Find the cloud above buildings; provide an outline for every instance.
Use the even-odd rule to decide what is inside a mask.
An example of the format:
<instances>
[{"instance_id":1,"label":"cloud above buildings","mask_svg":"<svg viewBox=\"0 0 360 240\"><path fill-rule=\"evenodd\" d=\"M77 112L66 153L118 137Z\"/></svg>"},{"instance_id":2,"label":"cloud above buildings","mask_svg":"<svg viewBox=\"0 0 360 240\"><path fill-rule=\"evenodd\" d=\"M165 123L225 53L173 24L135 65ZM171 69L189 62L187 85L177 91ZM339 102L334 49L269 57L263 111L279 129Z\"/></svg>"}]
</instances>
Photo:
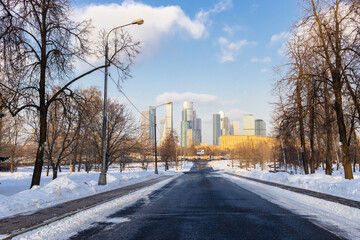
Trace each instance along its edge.
<instances>
[{"instance_id":1,"label":"cloud above buildings","mask_svg":"<svg viewBox=\"0 0 360 240\"><path fill-rule=\"evenodd\" d=\"M259 62L268 63L272 61L273 60L269 57L264 57L266 58L261 59L263 58L252 58L251 61L253 63Z\"/></svg>"},{"instance_id":2,"label":"cloud above buildings","mask_svg":"<svg viewBox=\"0 0 360 240\"><path fill-rule=\"evenodd\" d=\"M231 25L231 26L227 24L224 24L224 27L222 29L224 32L231 36L235 34L235 33L239 31L247 29L246 28L246 27L242 25Z\"/></svg>"},{"instance_id":3,"label":"cloud above buildings","mask_svg":"<svg viewBox=\"0 0 360 240\"><path fill-rule=\"evenodd\" d=\"M89 40L91 40L95 45L99 38L99 32L102 30L108 31L114 27L123 25L140 18L144 18L144 24L139 26L135 25L131 25L125 28L131 35L134 41L141 41L141 53L136 60L146 59L159 50L162 42L167 40L177 34L194 39L199 39L205 35L206 31L205 21L197 18L193 19L186 15L184 11L178 6L166 6L154 7L142 3L129 0L126 0L120 4L115 3L107 4L92 4L76 8L73 16L76 21L82 21L85 19L90 19L93 26ZM93 63L94 60L89 59Z\"/></svg>"},{"instance_id":4,"label":"cloud above buildings","mask_svg":"<svg viewBox=\"0 0 360 240\"><path fill-rule=\"evenodd\" d=\"M289 38L290 34L289 32L280 32L282 33L272 35L271 40L270 38L270 43L269 43L270 45L274 44L278 42L282 42L288 38Z\"/></svg>"},{"instance_id":5,"label":"cloud above buildings","mask_svg":"<svg viewBox=\"0 0 360 240\"><path fill-rule=\"evenodd\" d=\"M211 15L216 14L229 9L233 7L232 0L222 0L216 4L215 5L214 7L209 10L202 10L197 13L196 18L199 22L205 23L208 22Z\"/></svg>"},{"instance_id":6,"label":"cloud above buildings","mask_svg":"<svg viewBox=\"0 0 360 240\"><path fill-rule=\"evenodd\" d=\"M222 12L232 7L232 0L221 0L212 8L208 10L200 10L193 19L186 14L180 6L164 6L154 7L140 2L136 2L132 0L125 0L120 4L116 3L106 4L91 4L76 8L73 15L75 21L82 21L85 19L91 19L93 27L89 41L90 40L96 43L99 37L99 32L102 30L108 31L114 27L123 25L140 18L144 18L144 24L140 26L129 26L125 29L130 33L134 41L141 41L141 54L138 56L137 61L149 58L160 49L161 43L168 41L173 36L181 33L181 37L190 38L197 40L207 35L206 29L206 25L210 23L210 17L215 14ZM93 64L97 59L89 59Z\"/></svg>"},{"instance_id":7,"label":"cloud above buildings","mask_svg":"<svg viewBox=\"0 0 360 240\"><path fill-rule=\"evenodd\" d=\"M218 97L214 95L197 93L189 92L180 93L172 92L164 92L164 93L157 96L156 98L156 102L159 103L164 103L168 101L176 102L180 102L189 101L199 103L215 103L218 101Z\"/></svg>"},{"instance_id":8,"label":"cloud above buildings","mask_svg":"<svg viewBox=\"0 0 360 240\"><path fill-rule=\"evenodd\" d=\"M221 63L231 62L235 61L236 56L237 56L243 47L251 45L255 45L258 43L254 42L251 42L247 40L240 40L233 42L229 41L228 39L223 37L219 37L218 40L221 50L221 54L220 59L219 59Z\"/></svg>"}]
</instances>

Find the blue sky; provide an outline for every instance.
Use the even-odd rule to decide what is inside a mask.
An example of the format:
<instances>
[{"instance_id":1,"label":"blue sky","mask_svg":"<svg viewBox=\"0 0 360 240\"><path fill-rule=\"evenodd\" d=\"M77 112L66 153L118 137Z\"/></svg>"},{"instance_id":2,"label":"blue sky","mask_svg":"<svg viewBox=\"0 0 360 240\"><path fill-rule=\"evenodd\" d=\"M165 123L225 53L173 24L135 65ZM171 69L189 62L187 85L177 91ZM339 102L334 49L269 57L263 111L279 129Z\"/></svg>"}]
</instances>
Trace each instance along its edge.
<instances>
[{"instance_id":1,"label":"blue sky","mask_svg":"<svg viewBox=\"0 0 360 240\"><path fill-rule=\"evenodd\" d=\"M147 110L149 105L157 105L172 99L174 103L174 128L179 134L180 128L182 101L193 101L198 117L202 118L203 124L202 134L204 143L212 144L212 114L222 110L233 121L242 121L242 115L246 113L254 114L255 118L264 119L270 131L272 107L270 103L275 99L271 96L272 83L276 77L273 71L273 67L281 64L283 58L279 52L286 38L288 31L302 13L297 0L197 0L177 0L129 1L100 0L94 1L73 0L77 19L91 18L95 27L109 30L113 27L127 23L138 18L143 18L145 22L140 26L131 26L126 29L135 37L133 38L142 42L142 48L132 68L132 78L125 81L122 85L122 89L136 106L141 110ZM103 74L97 73L81 81L80 85L94 85L103 88ZM131 109L136 118L140 119L140 114L134 110L110 81L109 96L117 97ZM157 118L164 118L164 110L159 108ZM79 67L80 72L86 67Z\"/></svg>"}]
</instances>

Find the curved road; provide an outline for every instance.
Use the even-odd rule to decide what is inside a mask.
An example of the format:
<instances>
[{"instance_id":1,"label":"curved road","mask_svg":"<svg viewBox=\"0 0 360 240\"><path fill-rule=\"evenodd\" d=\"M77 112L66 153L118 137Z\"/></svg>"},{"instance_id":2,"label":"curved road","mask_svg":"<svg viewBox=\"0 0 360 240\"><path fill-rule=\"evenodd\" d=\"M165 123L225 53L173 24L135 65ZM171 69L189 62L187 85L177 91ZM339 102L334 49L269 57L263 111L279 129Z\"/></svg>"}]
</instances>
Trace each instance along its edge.
<instances>
[{"instance_id":1,"label":"curved road","mask_svg":"<svg viewBox=\"0 0 360 240\"><path fill-rule=\"evenodd\" d=\"M190 172L174 180L162 188L152 193L148 199L141 199L130 207L117 211L109 217L109 221L96 223L90 228L83 231L72 237L72 239L180 239L188 240L193 239L327 239L340 239L337 236L312 223L309 216L296 215L223 178L207 166L206 162L196 162Z\"/></svg>"}]
</instances>

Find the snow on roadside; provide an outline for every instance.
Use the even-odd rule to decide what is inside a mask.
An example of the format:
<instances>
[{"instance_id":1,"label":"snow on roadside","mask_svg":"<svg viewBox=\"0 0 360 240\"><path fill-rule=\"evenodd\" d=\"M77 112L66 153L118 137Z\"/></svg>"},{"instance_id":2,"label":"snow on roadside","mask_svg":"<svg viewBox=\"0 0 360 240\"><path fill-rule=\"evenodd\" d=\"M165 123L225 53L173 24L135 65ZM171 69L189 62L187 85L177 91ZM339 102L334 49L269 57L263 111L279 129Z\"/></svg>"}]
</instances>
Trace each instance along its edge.
<instances>
[{"instance_id":1,"label":"snow on roadside","mask_svg":"<svg viewBox=\"0 0 360 240\"><path fill-rule=\"evenodd\" d=\"M6 190L6 186L16 186L21 189L26 186L18 186L25 183L27 187L31 181L31 175L26 171L22 174L18 172L14 174L11 180L11 175L0 173L0 180L1 184L0 193L0 218L8 217L16 214L31 213L37 210L75 199L76 199L111 190L155 178L164 175L176 175L180 172L187 171L191 168L192 163L186 163L179 172L172 170L164 172L163 168L159 168L159 174L155 175L153 170L149 169L148 171L129 169L129 171L121 172L117 169L109 169L107 176L107 185L103 186L98 185L99 172L90 172L88 175L86 172L74 173L61 173L58 178L52 181L48 181L43 185L39 186L35 186L31 189L21 191L12 195L8 196L1 194L1 188Z\"/></svg>"},{"instance_id":2,"label":"snow on roadside","mask_svg":"<svg viewBox=\"0 0 360 240\"><path fill-rule=\"evenodd\" d=\"M339 172L335 172L332 176L325 175L324 171L318 171L314 174L304 175L296 174L291 176L289 173L283 172L272 173L266 170L256 170L248 171L244 169L235 168L235 166L233 170L231 167L231 160L225 161L213 161L209 163L212 168L216 170L220 170L237 174L244 176L263 180L282 184L315 191L324 193L349 199L360 201L360 173L355 171L354 175L354 179L350 180L344 179L344 175Z\"/></svg>"},{"instance_id":3,"label":"snow on roadside","mask_svg":"<svg viewBox=\"0 0 360 240\"><path fill-rule=\"evenodd\" d=\"M303 216L318 225L339 236L349 239L360 239L360 209L350 207L340 204L332 202L289 191L279 188L232 176L226 174L222 174L223 177L228 179L242 187L281 207L289 210Z\"/></svg>"},{"instance_id":4,"label":"snow on roadside","mask_svg":"<svg viewBox=\"0 0 360 240\"><path fill-rule=\"evenodd\" d=\"M116 224L122 222L131 221L131 219L125 218L121 218L109 219L106 217L114 213L114 209L119 210L124 208L134 203L138 200L142 198L146 198L151 192L160 188L170 182L173 178L178 176L175 176L171 178L158 183L122 197L103 204L99 205L95 207L78 213L72 216L70 216L45 226L23 234L13 238L14 239L67 239L74 235L78 232L86 229L90 227L93 222L104 222ZM0 236L0 239L7 237L5 236Z\"/></svg>"}]
</instances>

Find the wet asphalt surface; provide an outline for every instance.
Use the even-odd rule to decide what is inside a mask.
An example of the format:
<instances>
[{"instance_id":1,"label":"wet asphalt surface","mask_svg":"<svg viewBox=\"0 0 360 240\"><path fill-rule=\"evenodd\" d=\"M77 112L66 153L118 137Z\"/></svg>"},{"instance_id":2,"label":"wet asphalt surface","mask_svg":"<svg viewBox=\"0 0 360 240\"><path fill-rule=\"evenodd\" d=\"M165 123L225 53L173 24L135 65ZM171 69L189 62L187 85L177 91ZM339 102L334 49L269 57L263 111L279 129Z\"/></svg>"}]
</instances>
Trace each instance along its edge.
<instances>
[{"instance_id":1,"label":"wet asphalt surface","mask_svg":"<svg viewBox=\"0 0 360 240\"><path fill-rule=\"evenodd\" d=\"M114 213L108 217L108 221L95 223L89 228L75 235L70 239L168 239L172 240L179 239L189 240L194 239L327 239L339 239L339 237L316 225L312 216L303 216L294 214L223 178L207 166L206 162L197 162L192 170L149 195L147 199L142 199L127 208L118 210L114 209Z\"/></svg>"}]
</instances>

